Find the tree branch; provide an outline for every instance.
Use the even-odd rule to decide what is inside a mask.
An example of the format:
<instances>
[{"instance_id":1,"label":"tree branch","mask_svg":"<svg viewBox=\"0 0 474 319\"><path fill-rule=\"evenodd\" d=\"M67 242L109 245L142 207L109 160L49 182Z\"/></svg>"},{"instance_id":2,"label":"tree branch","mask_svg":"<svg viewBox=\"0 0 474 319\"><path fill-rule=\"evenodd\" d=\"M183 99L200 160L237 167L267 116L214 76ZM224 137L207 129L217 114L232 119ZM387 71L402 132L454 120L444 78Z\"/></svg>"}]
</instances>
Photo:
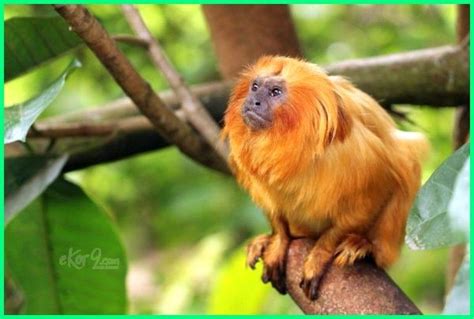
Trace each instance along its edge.
<instances>
[{"instance_id":1,"label":"tree branch","mask_svg":"<svg viewBox=\"0 0 474 319\"><path fill-rule=\"evenodd\" d=\"M123 34L125 35L119 34L112 36L112 37L115 41L125 43L131 45L140 47L144 49L148 49L149 45L149 43L145 40L135 36L131 35Z\"/></svg>"},{"instance_id":2,"label":"tree branch","mask_svg":"<svg viewBox=\"0 0 474 319\"><path fill-rule=\"evenodd\" d=\"M467 43L459 46L448 46L414 51L364 59L350 60L327 66L326 70L331 74L345 76L360 88L385 105L396 104L409 104L439 106L454 106L469 101L469 47Z\"/></svg>"},{"instance_id":3,"label":"tree branch","mask_svg":"<svg viewBox=\"0 0 474 319\"><path fill-rule=\"evenodd\" d=\"M319 297L314 303L308 300L299 286L301 280L304 261L314 244L310 239L299 239L292 241L288 255L287 272L286 276L287 280L288 293L302 310L305 314L422 314L419 310L398 287L382 269L376 267L372 262L365 260L356 262L354 266L339 267L331 266L322 281L319 292Z\"/></svg>"},{"instance_id":4,"label":"tree branch","mask_svg":"<svg viewBox=\"0 0 474 319\"><path fill-rule=\"evenodd\" d=\"M137 9L132 5L122 5L122 7L125 17L129 24L138 36L148 42L148 52L157 69L161 70L167 80L175 93L181 102L182 108L188 121L204 138L217 152L223 160L227 160L229 152L224 143L219 137L219 133L220 129L197 98L193 94L184 81L182 77L174 68L166 54L157 41L153 36L145 24Z\"/></svg>"},{"instance_id":5,"label":"tree branch","mask_svg":"<svg viewBox=\"0 0 474 319\"><path fill-rule=\"evenodd\" d=\"M204 165L214 168L223 172L229 172L226 162L219 158L206 143L187 125L181 121L170 111L153 91L150 86L138 73L118 48L116 44L106 31L84 6L76 5L54 5L56 10L82 39L106 68L123 90L134 102L140 110L153 124L161 135L171 143L176 145L181 151Z\"/></svg>"},{"instance_id":6,"label":"tree branch","mask_svg":"<svg viewBox=\"0 0 474 319\"><path fill-rule=\"evenodd\" d=\"M126 132L126 133L145 130L150 131L154 130L153 125L145 118L147 117L137 115L132 117L125 118L118 121L109 121L98 123L63 123L59 122L50 124L41 122L35 124L34 129L28 132L28 138L54 138L77 137L100 137L107 136L121 132Z\"/></svg>"}]
</instances>

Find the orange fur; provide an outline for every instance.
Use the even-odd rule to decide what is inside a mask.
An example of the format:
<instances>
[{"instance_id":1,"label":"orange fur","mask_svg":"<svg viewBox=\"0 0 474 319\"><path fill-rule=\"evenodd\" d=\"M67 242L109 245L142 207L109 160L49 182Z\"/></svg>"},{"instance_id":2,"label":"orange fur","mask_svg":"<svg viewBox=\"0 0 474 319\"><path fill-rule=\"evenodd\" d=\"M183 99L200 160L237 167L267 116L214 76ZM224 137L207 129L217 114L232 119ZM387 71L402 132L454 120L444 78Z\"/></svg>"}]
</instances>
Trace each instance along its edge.
<instances>
[{"instance_id":1,"label":"orange fur","mask_svg":"<svg viewBox=\"0 0 474 319\"><path fill-rule=\"evenodd\" d=\"M420 158L428 143L421 134L398 131L389 115L369 96L341 77L328 76L322 69L305 61L282 57L264 57L243 73L233 91L225 117L223 137L228 139L231 151L231 162L239 183L248 191L255 202L262 207L271 221L275 236L306 237L318 239L305 265L305 277L313 277L322 272L328 257L345 250L344 243L348 242L346 257L337 259L337 264L348 264L370 252L381 267L389 266L397 258L403 239L407 214L420 182ZM253 80L257 77L277 75L285 79L288 90L288 102L274 109L274 120L268 129L256 131L246 126L241 115L241 109ZM353 235L362 236L369 244L357 250L354 241L349 240ZM276 231L274 225L279 219L288 225L288 234ZM317 256L326 256L324 260L315 262ZM359 250L359 255L353 256Z\"/></svg>"}]
</instances>

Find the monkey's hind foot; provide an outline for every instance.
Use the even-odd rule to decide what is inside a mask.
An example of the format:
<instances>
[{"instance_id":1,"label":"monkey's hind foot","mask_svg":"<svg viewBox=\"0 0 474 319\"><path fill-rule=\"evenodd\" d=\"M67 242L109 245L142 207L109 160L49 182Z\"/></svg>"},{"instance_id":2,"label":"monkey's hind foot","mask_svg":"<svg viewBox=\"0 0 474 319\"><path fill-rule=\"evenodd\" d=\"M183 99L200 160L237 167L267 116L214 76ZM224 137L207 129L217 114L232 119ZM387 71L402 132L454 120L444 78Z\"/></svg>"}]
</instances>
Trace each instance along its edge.
<instances>
[{"instance_id":1,"label":"monkey's hind foot","mask_svg":"<svg viewBox=\"0 0 474 319\"><path fill-rule=\"evenodd\" d=\"M246 263L250 268L255 269L255 266L259 259L261 259L263 263L263 268L262 281L265 283L271 282L273 287L278 290L282 294L286 294L286 278L285 274L286 270L286 259L289 241L287 239L279 237L278 235L261 235L254 238L247 246L247 258Z\"/></svg>"},{"instance_id":2,"label":"monkey's hind foot","mask_svg":"<svg viewBox=\"0 0 474 319\"><path fill-rule=\"evenodd\" d=\"M265 249L268 245L270 241L271 235L267 235L263 234L265 235L260 235L256 237L248 244L247 248L247 252L246 265L250 267L251 269L255 269L255 266L259 259L261 259L263 255L263 253Z\"/></svg>"},{"instance_id":3,"label":"monkey's hind foot","mask_svg":"<svg viewBox=\"0 0 474 319\"><path fill-rule=\"evenodd\" d=\"M272 286L281 294L287 294L286 279L286 269L287 253L289 244L288 240L281 238L277 236L272 236L269 245L265 249L262 258L264 266L262 277L262 281L265 283L271 282Z\"/></svg>"},{"instance_id":4,"label":"monkey's hind foot","mask_svg":"<svg viewBox=\"0 0 474 319\"><path fill-rule=\"evenodd\" d=\"M304 264L303 273L303 277L299 285L308 299L312 301L316 300L319 296L319 288L322 280L332 262L333 254L325 250L321 249L315 247L310 253L307 257Z\"/></svg>"},{"instance_id":5,"label":"monkey's hind foot","mask_svg":"<svg viewBox=\"0 0 474 319\"><path fill-rule=\"evenodd\" d=\"M334 263L339 266L353 265L356 260L363 258L372 252L373 248L371 243L364 237L360 235L356 234L349 234L345 239L338 247L336 250Z\"/></svg>"}]
</instances>

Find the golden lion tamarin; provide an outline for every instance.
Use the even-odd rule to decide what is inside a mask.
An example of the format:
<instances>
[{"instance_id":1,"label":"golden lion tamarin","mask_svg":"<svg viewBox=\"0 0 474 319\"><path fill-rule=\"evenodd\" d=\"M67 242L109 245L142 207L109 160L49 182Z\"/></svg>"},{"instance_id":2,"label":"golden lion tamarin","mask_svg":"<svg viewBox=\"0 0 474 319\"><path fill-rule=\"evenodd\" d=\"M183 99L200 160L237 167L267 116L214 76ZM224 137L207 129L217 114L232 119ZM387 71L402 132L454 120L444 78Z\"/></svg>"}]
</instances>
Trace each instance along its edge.
<instances>
[{"instance_id":1,"label":"golden lion tamarin","mask_svg":"<svg viewBox=\"0 0 474 319\"><path fill-rule=\"evenodd\" d=\"M407 215L420 183L420 158L428 145L422 134L397 130L391 118L376 101L341 77L328 75L316 65L287 57L266 56L242 73L232 93L224 121L223 137L228 139L230 147L230 162L238 181L250 194L253 200L263 209L271 224L273 234L257 236L248 246L247 264L253 268L261 257L264 265L262 280L271 283L281 293L286 293L285 272L287 249L292 238L307 237L317 240L305 262L301 287L309 299L316 300L319 282L325 270L333 262L341 267L370 254L378 266L387 267L397 259L403 241Z\"/></svg>"}]
</instances>

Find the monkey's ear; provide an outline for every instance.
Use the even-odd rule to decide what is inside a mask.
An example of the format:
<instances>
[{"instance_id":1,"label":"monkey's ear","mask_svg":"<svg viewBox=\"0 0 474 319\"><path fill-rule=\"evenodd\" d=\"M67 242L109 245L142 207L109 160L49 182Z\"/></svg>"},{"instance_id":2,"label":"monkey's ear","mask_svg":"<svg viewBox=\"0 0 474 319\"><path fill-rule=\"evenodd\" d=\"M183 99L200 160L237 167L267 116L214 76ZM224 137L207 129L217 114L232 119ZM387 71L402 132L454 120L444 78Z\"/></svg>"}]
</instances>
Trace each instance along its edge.
<instances>
[{"instance_id":1,"label":"monkey's ear","mask_svg":"<svg viewBox=\"0 0 474 319\"><path fill-rule=\"evenodd\" d=\"M341 142L345 140L345 139L349 134L351 130L352 125L352 121L347 112L347 108L346 103L350 101L345 101L345 99L336 89L335 91L337 114L337 125L334 134L333 139L337 140Z\"/></svg>"}]
</instances>

